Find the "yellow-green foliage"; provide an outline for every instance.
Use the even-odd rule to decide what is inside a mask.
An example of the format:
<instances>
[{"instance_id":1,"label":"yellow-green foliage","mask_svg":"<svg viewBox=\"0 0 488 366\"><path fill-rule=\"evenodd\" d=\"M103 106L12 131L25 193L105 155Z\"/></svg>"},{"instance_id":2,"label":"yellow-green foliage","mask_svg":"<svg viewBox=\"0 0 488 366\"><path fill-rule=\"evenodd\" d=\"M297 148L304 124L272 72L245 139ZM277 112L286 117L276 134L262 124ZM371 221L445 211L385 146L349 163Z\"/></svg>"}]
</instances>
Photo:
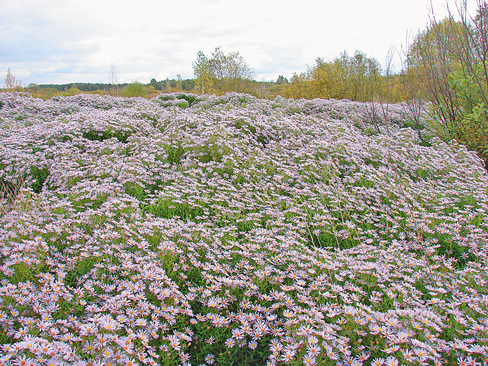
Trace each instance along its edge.
<instances>
[{"instance_id":1,"label":"yellow-green foliage","mask_svg":"<svg viewBox=\"0 0 488 366\"><path fill-rule=\"evenodd\" d=\"M373 58L369 58L360 51L355 51L354 55L350 56L345 52L333 61L327 62L320 58L316 59L316 64L305 73L296 74L291 78L291 82L273 87L272 92L287 98L297 99L302 98L308 99L321 98L347 99L357 101L374 101L397 102L403 99L403 87L399 76L383 75L379 62Z\"/></svg>"},{"instance_id":2,"label":"yellow-green foliage","mask_svg":"<svg viewBox=\"0 0 488 366\"><path fill-rule=\"evenodd\" d=\"M218 95L222 95L229 91L240 92L245 92L250 89L254 76L254 72L246 63L243 57L237 52L232 52L228 54L224 54L220 47L216 47L210 59L200 50L198 53L196 62L192 65L197 82L197 87L201 93L214 93Z\"/></svg>"},{"instance_id":3,"label":"yellow-green foliage","mask_svg":"<svg viewBox=\"0 0 488 366\"><path fill-rule=\"evenodd\" d=\"M147 95L147 91L145 86L140 82L138 81L134 81L134 82L126 86L122 91L122 96L127 97L144 97Z\"/></svg>"},{"instance_id":4,"label":"yellow-green foliage","mask_svg":"<svg viewBox=\"0 0 488 366\"><path fill-rule=\"evenodd\" d=\"M456 140L465 145L471 150L476 151L479 157L488 163L488 110L487 106L484 102L473 108L472 112L466 115L464 118L460 119L459 124L453 128L453 136Z\"/></svg>"}]
</instances>

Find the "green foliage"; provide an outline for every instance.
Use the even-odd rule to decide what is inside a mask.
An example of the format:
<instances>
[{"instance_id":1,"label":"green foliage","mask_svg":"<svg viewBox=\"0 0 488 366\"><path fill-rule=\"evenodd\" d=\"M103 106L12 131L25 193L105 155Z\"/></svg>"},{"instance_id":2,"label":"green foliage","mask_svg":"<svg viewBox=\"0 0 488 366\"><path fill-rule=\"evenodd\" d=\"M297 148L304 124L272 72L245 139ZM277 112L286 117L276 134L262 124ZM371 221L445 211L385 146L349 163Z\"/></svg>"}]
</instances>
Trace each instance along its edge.
<instances>
[{"instance_id":1,"label":"green foliage","mask_svg":"<svg viewBox=\"0 0 488 366\"><path fill-rule=\"evenodd\" d=\"M364 134L367 136L375 136L379 134L376 128L375 130L374 128L369 127L364 130Z\"/></svg>"},{"instance_id":2,"label":"green foliage","mask_svg":"<svg viewBox=\"0 0 488 366\"><path fill-rule=\"evenodd\" d=\"M13 264L11 267L14 271L15 272L11 282L15 284L21 282L30 281L34 281L35 279L36 270L35 266L30 266L23 262L19 262L21 263Z\"/></svg>"},{"instance_id":3,"label":"green foliage","mask_svg":"<svg viewBox=\"0 0 488 366\"><path fill-rule=\"evenodd\" d=\"M193 71L195 76L197 80L197 87L202 94L210 93L212 89L212 77L213 79L212 73L210 69L209 61L205 54L200 50L197 55L197 59L195 63L192 64Z\"/></svg>"},{"instance_id":4,"label":"green foliage","mask_svg":"<svg viewBox=\"0 0 488 366\"><path fill-rule=\"evenodd\" d=\"M257 131L256 127L253 125L247 122L242 119L237 119L239 120L234 121L234 127L238 129L243 131L245 134L249 134L251 135L260 143L265 147L269 142L270 138L262 133Z\"/></svg>"},{"instance_id":5,"label":"green foliage","mask_svg":"<svg viewBox=\"0 0 488 366\"><path fill-rule=\"evenodd\" d=\"M179 99L183 99L187 101L188 103L188 105L186 105L191 107L191 106L194 102L196 99L197 95L191 94L180 94L175 98Z\"/></svg>"},{"instance_id":6,"label":"green foliage","mask_svg":"<svg viewBox=\"0 0 488 366\"><path fill-rule=\"evenodd\" d=\"M207 338L206 324L199 323L192 327L197 337L195 345L189 348L188 351L196 365L200 364L204 364L206 355L211 354L215 356L216 365L243 366L261 366L266 364L266 361L271 353L269 345L272 337L268 335L264 336L257 342L255 349L252 349L247 345L248 341L243 340L236 343L230 348L225 345L225 341L232 337L231 328L218 328L212 334L214 341L210 344L206 342Z\"/></svg>"},{"instance_id":7,"label":"green foliage","mask_svg":"<svg viewBox=\"0 0 488 366\"><path fill-rule=\"evenodd\" d=\"M184 155L186 151L181 142L179 140L177 144L178 145L170 144L172 145L167 145L164 147L167 154L167 156L166 161L170 163L172 165L179 164Z\"/></svg>"},{"instance_id":8,"label":"green foliage","mask_svg":"<svg viewBox=\"0 0 488 366\"><path fill-rule=\"evenodd\" d=\"M67 272L65 279L65 284L74 288L78 287L78 279L87 273L93 268L96 263L100 262L100 259L95 260L92 258L88 258L80 260L76 263L75 267Z\"/></svg>"},{"instance_id":9,"label":"green foliage","mask_svg":"<svg viewBox=\"0 0 488 366\"><path fill-rule=\"evenodd\" d=\"M132 182L128 182L124 183L124 189L127 194L133 197L142 202L152 194L156 193L155 192L163 190L164 187L169 186L173 184L172 180L163 181L158 178L154 183L150 184L145 184Z\"/></svg>"},{"instance_id":10,"label":"green foliage","mask_svg":"<svg viewBox=\"0 0 488 366\"><path fill-rule=\"evenodd\" d=\"M436 71L440 64L435 64L436 59L453 66L463 58L463 52L462 48L466 41L464 25L459 21L454 20L451 16L440 21L434 21L424 30L418 33L408 51L407 58L409 68L415 67L419 71L423 73L425 78L429 73Z\"/></svg>"},{"instance_id":11,"label":"green foliage","mask_svg":"<svg viewBox=\"0 0 488 366\"><path fill-rule=\"evenodd\" d=\"M140 201L144 200L147 196L143 186L142 187L139 183L131 182L127 182L125 183L124 184L124 189L126 193Z\"/></svg>"},{"instance_id":12,"label":"green foliage","mask_svg":"<svg viewBox=\"0 0 488 366\"><path fill-rule=\"evenodd\" d=\"M329 248L333 249L335 248L343 250L355 247L359 244L358 241L349 238L345 239L338 235L336 231L335 227L330 227L319 230L317 229L309 228L306 235L307 241L307 245L311 248Z\"/></svg>"},{"instance_id":13,"label":"green foliage","mask_svg":"<svg viewBox=\"0 0 488 366\"><path fill-rule=\"evenodd\" d=\"M70 88L66 90L66 95L69 96L73 96L81 93L81 89L80 91L74 83Z\"/></svg>"},{"instance_id":14,"label":"green foliage","mask_svg":"<svg viewBox=\"0 0 488 366\"><path fill-rule=\"evenodd\" d=\"M145 97L147 96L147 92L146 88L142 83L138 81L134 81L123 89L121 94L125 97Z\"/></svg>"},{"instance_id":15,"label":"green foliage","mask_svg":"<svg viewBox=\"0 0 488 366\"><path fill-rule=\"evenodd\" d=\"M331 62L324 62L320 59L317 60L314 72L314 76L321 89L327 90L331 98L338 99L347 99L361 101L371 101L374 94L378 92L375 88L377 85L373 82L375 77L378 79L381 73L381 68L379 63L376 59L367 57L363 52L356 50L353 56L349 56L347 52L343 52L340 57Z\"/></svg>"},{"instance_id":16,"label":"green foliage","mask_svg":"<svg viewBox=\"0 0 488 366\"><path fill-rule=\"evenodd\" d=\"M98 209L106 200L108 196L108 194L97 194L96 198L94 199L90 197L85 198L81 198L75 199L73 203L73 207L79 212L83 212L87 210L88 209Z\"/></svg>"},{"instance_id":17,"label":"green foliage","mask_svg":"<svg viewBox=\"0 0 488 366\"><path fill-rule=\"evenodd\" d=\"M252 134L256 134L256 128L251 124L247 122L242 119L236 119L234 122L234 127L238 129L240 129L246 132L250 132Z\"/></svg>"},{"instance_id":18,"label":"green foliage","mask_svg":"<svg viewBox=\"0 0 488 366\"><path fill-rule=\"evenodd\" d=\"M123 143L127 143L127 139L135 132L132 130L110 130L102 131L91 129L89 131L83 132L82 136L87 139L93 141L103 141L114 137L118 140Z\"/></svg>"},{"instance_id":19,"label":"green foliage","mask_svg":"<svg viewBox=\"0 0 488 366\"><path fill-rule=\"evenodd\" d=\"M382 80L380 63L375 59L367 57L363 52L356 50L353 56L349 56L347 52L343 52L340 57L330 62L325 62L322 58L317 58L316 63L307 73L294 74L289 84L280 79L279 85L275 88L282 96L295 99L302 98L308 99L321 98L347 99L359 101L371 101L373 97L382 92L381 87Z\"/></svg>"},{"instance_id":20,"label":"green foliage","mask_svg":"<svg viewBox=\"0 0 488 366\"><path fill-rule=\"evenodd\" d=\"M163 101L174 100L176 97L172 94L164 94L162 95L157 98L158 100Z\"/></svg>"},{"instance_id":21,"label":"green foliage","mask_svg":"<svg viewBox=\"0 0 488 366\"><path fill-rule=\"evenodd\" d=\"M284 97L289 98L299 99L303 98L308 99L321 98L326 98L329 96L326 93L318 94L314 91L313 78L310 72L306 73L294 74L291 79L290 83L283 84L279 85L276 89L278 93Z\"/></svg>"},{"instance_id":22,"label":"green foliage","mask_svg":"<svg viewBox=\"0 0 488 366\"><path fill-rule=\"evenodd\" d=\"M201 146L194 147L193 149L196 155L196 159L203 163L208 163L212 161L221 162L225 153L229 149L220 147L219 145L208 141L205 145Z\"/></svg>"},{"instance_id":23,"label":"green foliage","mask_svg":"<svg viewBox=\"0 0 488 366\"><path fill-rule=\"evenodd\" d=\"M152 122L157 123L158 119L154 116L152 116L146 113L142 113L141 116L143 118L145 118L152 121Z\"/></svg>"},{"instance_id":24,"label":"green foliage","mask_svg":"<svg viewBox=\"0 0 488 366\"><path fill-rule=\"evenodd\" d=\"M198 216L202 216L204 213L202 208L198 207L185 203L178 203L168 199L163 199L159 198L156 203L151 205L147 205L143 207L143 211L151 214L158 217L169 219L174 217L178 217L184 221L190 220L195 221Z\"/></svg>"},{"instance_id":25,"label":"green foliage","mask_svg":"<svg viewBox=\"0 0 488 366\"><path fill-rule=\"evenodd\" d=\"M47 167L41 168L39 168L35 166L31 166L31 173L33 181L31 186L32 190L36 193L40 193L44 184L45 180L46 180L50 173Z\"/></svg>"},{"instance_id":26,"label":"green foliage","mask_svg":"<svg viewBox=\"0 0 488 366\"><path fill-rule=\"evenodd\" d=\"M189 108L189 103L186 101L182 101L176 104L179 107L183 109L188 108Z\"/></svg>"},{"instance_id":27,"label":"green foliage","mask_svg":"<svg viewBox=\"0 0 488 366\"><path fill-rule=\"evenodd\" d=\"M289 83L288 79L282 75L278 75L280 76L277 79L276 84L280 85Z\"/></svg>"},{"instance_id":28,"label":"green foliage","mask_svg":"<svg viewBox=\"0 0 488 366\"><path fill-rule=\"evenodd\" d=\"M468 74L459 68L449 76L449 84L452 90L455 94L459 113L456 119L448 124L451 135L459 142L465 145L471 150L476 151L479 157L488 165L488 104L486 101L488 94L486 85L479 85L477 80L481 79L483 71L482 65L478 62L475 69L478 75Z\"/></svg>"}]
</instances>

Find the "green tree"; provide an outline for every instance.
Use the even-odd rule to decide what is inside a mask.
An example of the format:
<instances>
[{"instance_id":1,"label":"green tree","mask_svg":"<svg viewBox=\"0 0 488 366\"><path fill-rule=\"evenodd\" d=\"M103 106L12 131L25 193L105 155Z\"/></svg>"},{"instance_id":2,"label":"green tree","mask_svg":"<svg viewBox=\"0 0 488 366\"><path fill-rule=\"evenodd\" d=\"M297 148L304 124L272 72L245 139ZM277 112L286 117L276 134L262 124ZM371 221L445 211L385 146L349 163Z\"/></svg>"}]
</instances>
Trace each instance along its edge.
<instances>
[{"instance_id":1,"label":"green tree","mask_svg":"<svg viewBox=\"0 0 488 366\"><path fill-rule=\"evenodd\" d=\"M419 96L433 102L436 110L435 115L446 128L450 123L456 119L460 112L456 101L456 97L449 84L449 77L460 62L466 46L466 30L462 23L451 17L438 22L434 20L426 29L418 34L409 48L407 55L407 72L415 75L416 88L420 91Z\"/></svg>"},{"instance_id":2,"label":"green tree","mask_svg":"<svg viewBox=\"0 0 488 366\"><path fill-rule=\"evenodd\" d=\"M289 83L285 83L286 79L282 77L277 80L277 86L273 88L273 91L285 97L294 98L303 98L307 99L320 98L348 99L358 101L363 101L380 100L379 95L385 92L386 88L383 88L383 78L379 62L373 58L368 58L362 51L355 51L354 55L350 56L345 52L341 53L340 57L331 62L326 62L321 58L317 58L315 65L310 68L307 72L303 72L299 74L294 74Z\"/></svg>"},{"instance_id":3,"label":"green tree","mask_svg":"<svg viewBox=\"0 0 488 366\"><path fill-rule=\"evenodd\" d=\"M319 97L313 93L312 81L309 73L302 72L301 74L294 73L289 83L281 85L280 93L283 97L287 98L300 99L313 99Z\"/></svg>"},{"instance_id":4,"label":"green tree","mask_svg":"<svg viewBox=\"0 0 488 366\"><path fill-rule=\"evenodd\" d=\"M212 91L218 94L222 94L229 91L240 92L246 92L251 88L252 82L255 76L254 71L247 64L242 56L237 52L233 52L226 54L222 51L220 47L216 47L210 59L201 51L198 52L196 62L192 65L197 82L198 88L205 93Z\"/></svg>"},{"instance_id":5,"label":"green tree","mask_svg":"<svg viewBox=\"0 0 488 366\"><path fill-rule=\"evenodd\" d=\"M212 54L212 57L209 61L211 71L216 78L216 88L221 92L231 91L240 92L244 92L252 80L255 76L254 72L247 64L242 56L237 52L232 52L226 55L218 46Z\"/></svg>"},{"instance_id":6,"label":"green tree","mask_svg":"<svg viewBox=\"0 0 488 366\"><path fill-rule=\"evenodd\" d=\"M353 56L349 56L347 52L343 52L340 57L334 61L336 66L335 69L344 80L344 88L341 92L345 95L337 95L337 99L340 97L358 101L368 101L373 99L378 90L373 89L378 86L371 82L373 78L377 78L381 73L381 68L379 62L375 59L367 57L363 52L356 50Z\"/></svg>"},{"instance_id":7,"label":"green tree","mask_svg":"<svg viewBox=\"0 0 488 366\"><path fill-rule=\"evenodd\" d=\"M309 70L307 76L310 85L306 87L310 89L309 97L320 98L348 99L358 101L370 101L380 92L378 79L379 81L381 74L381 68L379 62L375 59L367 57L363 52L356 50L353 56L349 56L346 52L341 53L340 57L331 62L326 62L321 58L317 58L315 65ZM373 82L375 78L377 82Z\"/></svg>"},{"instance_id":8,"label":"green tree","mask_svg":"<svg viewBox=\"0 0 488 366\"><path fill-rule=\"evenodd\" d=\"M194 75L196 79L197 89L201 94L210 93L212 92L212 81L213 77L210 69L209 60L201 50L197 54L197 59L192 65Z\"/></svg>"},{"instance_id":9,"label":"green tree","mask_svg":"<svg viewBox=\"0 0 488 366\"><path fill-rule=\"evenodd\" d=\"M155 90L160 90L160 85L156 80L155 78L152 78L150 82L150 84L154 89Z\"/></svg>"},{"instance_id":10,"label":"green tree","mask_svg":"<svg viewBox=\"0 0 488 366\"><path fill-rule=\"evenodd\" d=\"M176 85L177 90L179 91L183 91L183 83L182 78L180 74L177 74Z\"/></svg>"},{"instance_id":11,"label":"green tree","mask_svg":"<svg viewBox=\"0 0 488 366\"><path fill-rule=\"evenodd\" d=\"M66 89L65 94L68 96L73 96L81 93L81 89L80 91L75 84L72 84L70 88L68 89Z\"/></svg>"},{"instance_id":12,"label":"green tree","mask_svg":"<svg viewBox=\"0 0 488 366\"><path fill-rule=\"evenodd\" d=\"M283 76L284 75L279 75L277 79L276 84L281 85L289 83L288 79Z\"/></svg>"},{"instance_id":13,"label":"green tree","mask_svg":"<svg viewBox=\"0 0 488 366\"><path fill-rule=\"evenodd\" d=\"M127 97L145 97L147 96L147 92L146 88L142 83L138 81L135 81L125 87L122 91L122 96Z\"/></svg>"},{"instance_id":14,"label":"green tree","mask_svg":"<svg viewBox=\"0 0 488 366\"><path fill-rule=\"evenodd\" d=\"M30 83L27 88L27 90L33 97L37 97L37 93L39 92L40 88L38 84L34 83Z\"/></svg>"}]
</instances>

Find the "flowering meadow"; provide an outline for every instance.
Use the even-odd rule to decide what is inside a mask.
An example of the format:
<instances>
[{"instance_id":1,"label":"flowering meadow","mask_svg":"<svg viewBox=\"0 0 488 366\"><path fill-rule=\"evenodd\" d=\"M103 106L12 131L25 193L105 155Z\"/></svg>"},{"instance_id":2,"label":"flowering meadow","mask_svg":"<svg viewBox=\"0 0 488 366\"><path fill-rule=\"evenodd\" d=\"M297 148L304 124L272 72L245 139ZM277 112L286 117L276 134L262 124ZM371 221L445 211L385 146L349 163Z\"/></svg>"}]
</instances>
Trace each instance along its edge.
<instances>
[{"instance_id":1,"label":"flowering meadow","mask_svg":"<svg viewBox=\"0 0 488 366\"><path fill-rule=\"evenodd\" d=\"M0 365L435 365L488 365L488 177L481 160L463 146L435 138L420 141L404 104L384 106L332 100L260 100L245 94L230 93L220 97L165 93L151 100L82 94L43 101L21 93L0 93ZM432 121L423 115L424 134Z\"/></svg>"}]
</instances>

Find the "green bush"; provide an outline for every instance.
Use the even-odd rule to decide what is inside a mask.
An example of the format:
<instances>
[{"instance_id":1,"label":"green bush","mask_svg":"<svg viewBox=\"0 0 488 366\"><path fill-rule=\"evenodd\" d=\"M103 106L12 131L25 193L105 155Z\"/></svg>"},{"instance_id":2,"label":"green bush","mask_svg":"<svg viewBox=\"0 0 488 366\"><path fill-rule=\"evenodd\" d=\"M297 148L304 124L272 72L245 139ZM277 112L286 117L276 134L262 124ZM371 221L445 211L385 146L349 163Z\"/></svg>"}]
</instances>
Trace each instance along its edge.
<instances>
[{"instance_id":1,"label":"green bush","mask_svg":"<svg viewBox=\"0 0 488 366\"><path fill-rule=\"evenodd\" d=\"M461 143L468 147L468 149L476 151L479 157L484 160L485 163L488 167L488 109L485 103L481 103L473 108L472 112L468 114L463 118L459 119L458 124L451 126L451 130L455 139Z\"/></svg>"},{"instance_id":2,"label":"green bush","mask_svg":"<svg viewBox=\"0 0 488 366\"><path fill-rule=\"evenodd\" d=\"M476 75L468 75L460 69L453 72L449 78L449 86L456 96L457 107L458 109L457 118L449 124L449 129L452 137L472 150L476 151L479 157L483 160L488 167L488 107L486 101L486 97L488 93L485 86L480 86L477 80L481 80L484 70L482 66L479 62L474 69Z\"/></svg>"},{"instance_id":3,"label":"green bush","mask_svg":"<svg viewBox=\"0 0 488 366\"><path fill-rule=\"evenodd\" d=\"M188 103L189 108L195 100L197 96L198 95L190 94L181 94L176 97L178 99L183 99L187 101Z\"/></svg>"}]
</instances>

